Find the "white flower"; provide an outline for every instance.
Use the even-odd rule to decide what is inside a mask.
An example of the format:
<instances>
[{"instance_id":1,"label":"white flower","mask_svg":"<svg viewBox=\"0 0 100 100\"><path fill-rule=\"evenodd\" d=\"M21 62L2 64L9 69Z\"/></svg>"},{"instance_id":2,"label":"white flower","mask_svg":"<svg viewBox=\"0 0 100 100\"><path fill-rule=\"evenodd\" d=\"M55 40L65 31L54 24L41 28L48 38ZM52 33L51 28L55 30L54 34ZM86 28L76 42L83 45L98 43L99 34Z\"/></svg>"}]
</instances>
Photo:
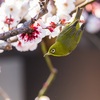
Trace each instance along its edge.
<instances>
[{"instance_id":1,"label":"white flower","mask_svg":"<svg viewBox=\"0 0 100 100\"><path fill-rule=\"evenodd\" d=\"M5 0L5 2L1 4L0 11L1 12L0 15L0 22L1 22L5 23L1 26L5 27L3 26L9 26L8 29L8 30L13 28L16 27L16 26L20 20L19 14L21 5L23 3L21 1L11 0L9 3L9 0Z\"/></svg>"},{"instance_id":2,"label":"white flower","mask_svg":"<svg viewBox=\"0 0 100 100\"><path fill-rule=\"evenodd\" d=\"M48 13L46 14L51 14L52 15L56 13L56 7L52 0L49 0L47 7Z\"/></svg>"},{"instance_id":3,"label":"white flower","mask_svg":"<svg viewBox=\"0 0 100 100\"><path fill-rule=\"evenodd\" d=\"M8 26L6 25L2 22L0 22L0 34L4 32L8 31Z\"/></svg>"},{"instance_id":4,"label":"white flower","mask_svg":"<svg viewBox=\"0 0 100 100\"><path fill-rule=\"evenodd\" d=\"M28 50L32 51L36 49L39 42L40 43L42 41L42 37L43 39L46 35L44 28L43 30L40 24L38 22L40 21L36 22L34 22L36 23L30 26L30 27L33 31L30 33L24 33L17 35L18 39L18 41L14 43L11 44L16 47L17 50L22 51L30 51ZM22 25L18 26L19 27Z\"/></svg>"},{"instance_id":5,"label":"white flower","mask_svg":"<svg viewBox=\"0 0 100 100\"><path fill-rule=\"evenodd\" d=\"M32 42L27 42L27 43L23 41L18 41L14 43L11 44L16 47L17 50L22 52L23 51L30 51L28 50L32 51L36 49L37 48L37 44L33 42L31 43Z\"/></svg>"},{"instance_id":6,"label":"white flower","mask_svg":"<svg viewBox=\"0 0 100 100\"><path fill-rule=\"evenodd\" d=\"M75 9L75 3L74 5L75 0L55 0L55 4L57 8L57 16L58 16L62 19L63 18L67 18L67 21L70 17L69 14L71 14L69 13Z\"/></svg>"},{"instance_id":7,"label":"white flower","mask_svg":"<svg viewBox=\"0 0 100 100\"><path fill-rule=\"evenodd\" d=\"M4 3L0 6L4 9L3 10L6 14L6 16L12 16L16 17L17 14L18 16L20 9L21 8L17 5L17 1L11 0L9 3L8 0L6 0L5 3Z\"/></svg>"},{"instance_id":8,"label":"white flower","mask_svg":"<svg viewBox=\"0 0 100 100\"><path fill-rule=\"evenodd\" d=\"M39 12L40 10L39 0L34 0L30 1L30 6L29 13L28 14L32 17L36 16Z\"/></svg>"},{"instance_id":9,"label":"white flower","mask_svg":"<svg viewBox=\"0 0 100 100\"><path fill-rule=\"evenodd\" d=\"M28 13L29 10L28 9L30 8L29 3L29 1L24 1L21 6L20 8L19 17L21 18L25 17Z\"/></svg>"},{"instance_id":10,"label":"white flower","mask_svg":"<svg viewBox=\"0 0 100 100\"><path fill-rule=\"evenodd\" d=\"M50 30L46 29L46 32L48 36L49 34L49 39L54 38L59 35L60 31L60 27L59 26L54 29L53 30L51 33Z\"/></svg>"},{"instance_id":11,"label":"white flower","mask_svg":"<svg viewBox=\"0 0 100 100\"><path fill-rule=\"evenodd\" d=\"M54 22L56 25L59 21L59 17L57 16L50 16L52 17L48 17L47 20L47 25L48 25L52 22Z\"/></svg>"},{"instance_id":12,"label":"white flower","mask_svg":"<svg viewBox=\"0 0 100 100\"><path fill-rule=\"evenodd\" d=\"M36 97L35 100L50 100L50 98L46 96L41 96L40 98Z\"/></svg>"},{"instance_id":13,"label":"white flower","mask_svg":"<svg viewBox=\"0 0 100 100\"><path fill-rule=\"evenodd\" d=\"M88 32L93 34L99 31L100 31L100 19L95 17L96 16L91 15L88 19L88 21L86 25L86 29Z\"/></svg>"},{"instance_id":14,"label":"white flower","mask_svg":"<svg viewBox=\"0 0 100 100\"><path fill-rule=\"evenodd\" d=\"M4 51L5 50L1 50L0 48L0 53L3 53Z\"/></svg>"},{"instance_id":15,"label":"white flower","mask_svg":"<svg viewBox=\"0 0 100 100\"><path fill-rule=\"evenodd\" d=\"M0 40L0 45L3 45L1 44L5 42L2 40ZM0 53L3 53L5 51L1 49L0 48Z\"/></svg>"},{"instance_id":16,"label":"white flower","mask_svg":"<svg viewBox=\"0 0 100 100\"><path fill-rule=\"evenodd\" d=\"M55 16L51 16L53 17L48 17L47 20L47 22L45 23L47 27L46 31L46 35L49 35L49 38L53 38L57 36L58 36L59 32L60 32L59 27L60 26L57 27L58 22L59 24L59 17Z\"/></svg>"}]
</instances>

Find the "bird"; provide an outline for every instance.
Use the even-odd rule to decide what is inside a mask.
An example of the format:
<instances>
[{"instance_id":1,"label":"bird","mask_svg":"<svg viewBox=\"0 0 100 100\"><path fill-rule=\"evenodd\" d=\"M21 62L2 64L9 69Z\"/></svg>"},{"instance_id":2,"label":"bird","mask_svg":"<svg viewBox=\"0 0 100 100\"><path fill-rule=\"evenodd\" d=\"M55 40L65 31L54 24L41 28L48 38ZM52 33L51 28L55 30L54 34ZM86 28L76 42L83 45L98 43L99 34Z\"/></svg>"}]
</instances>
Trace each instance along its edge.
<instances>
[{"instance_id":1,"label":"bird","mask_svg":"<svg viewBox=\"0 0 100 100\"><path fill-rule=\"evenodd\" d=\"M65 26L57 37L54 44L50 46L49 50L48 51L44 56L49 55L59 57L66 56L70 54L77 46L79 43L82 36L83 30L83 25L82 27L79 25L80 21L80 19L83 9L78 7L76 13L76 15L73 21Z\"/></svg>"}]
</instances>

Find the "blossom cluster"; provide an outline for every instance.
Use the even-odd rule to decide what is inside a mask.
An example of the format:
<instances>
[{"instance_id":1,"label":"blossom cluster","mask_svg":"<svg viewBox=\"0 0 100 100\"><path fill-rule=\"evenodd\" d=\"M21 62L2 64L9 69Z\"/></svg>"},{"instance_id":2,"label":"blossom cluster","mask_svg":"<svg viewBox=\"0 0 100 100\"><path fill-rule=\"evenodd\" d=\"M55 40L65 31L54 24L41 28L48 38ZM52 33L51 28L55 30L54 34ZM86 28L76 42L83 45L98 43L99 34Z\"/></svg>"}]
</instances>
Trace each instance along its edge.
<instances>
[{"instance_id":1,"label":"blossom cluster","mask_svg":"<svg viewBox=\"0 0 100 100\"><path fill-rule=\"evenodd\" d=\"M86 7L86 9L87 11L92 13L92 15L88 16L88 21L86 25L86 29L89 33L94 34L98 32L99 30L100 32L100 3L96 2L91 3L93 4L88 4ZM94 23L95 23L95 24L94 25Z\"/></svg>"},{"instance_id":2,"label":"blossom cluster","mask_svg":"<svg viewBox=\"0 0 100 100\"><path fill-rule=\"evenodd\" d=\"M29 26L32 30L32 32L28 33L22 33L18 35L17 36L18 40L17 41L12 43L13 46L16 47L17 50L22 51L28 51L28 50L32 51L36 49L38 44L41 42L44 37L49 36L47 37L52 38L57 37L61 30L60 26L61 24L63 25L71 18L69 14L70 14L71 11L75 9L75 5L74 4L75 0L55 0L54 4L52 0L50 0L47 6L48 12L47 14L46 14L42 17L36 21L35 22L33 25ZM39 0L10 0L10 3L9 0L4 0L6 1L2 3L0 9L0 34L2 34L4 32L17 28L21 27L24 24L20 22L22 21L22 19L26 20L26 21L32 18L38 14L41 8L40 5ZM54 15L53 13L56 11L56 12Z\"/></svg>"},{"instance_id":3,"label":"blossom cluster","mask_svg":"<svg viewBox=\"0 0 100 100\"><path fill-rule=\"evenodd\" d=\"M11 45L15 47L18 51L32 51L36 49L38 45L42 40L42 39L47 36L50 38L48 39L54 38L59 35L60 32L67 23L72 22L75 16L72 16L71 18L70 14L75 8L75 4L76 0L49 0L47 7L48 13L44 14L42 17L35 21L36 22L28 27L33 31L25 33L21 33L14 37L17 37L17 41L11 43ZM41 6L40 4L41 0L10 0L10 3L9 0L6 0L1 4L0 9L0 34L7 31L22 27L23 26L23 22L26 21L31 20L29 19L33 18L38 15L38 14L41 10ZM98 3L94 3L92 6L94 5L93 13L95 16L95 17L93 16L89 17L88 22L86 26L87 31L88 31L91 33L98 32L96 31L100 30L100 19L99 21L100 16L98 12L100 11L100 7ZM88 11L91 7L87 7ZM81 20L84 20L83 16L82 18L81 16ZM0 40L0 44L4 41ZM96 22L95 23L97 24L90 24L92 23ZM0 52L3 52L3 50L0 50ZM85 14L84 14L85 16L87 15ZM11 38L13 38L12 36ZM97 26L99 27L96 27Z\"/></svg>"}]
</instances>

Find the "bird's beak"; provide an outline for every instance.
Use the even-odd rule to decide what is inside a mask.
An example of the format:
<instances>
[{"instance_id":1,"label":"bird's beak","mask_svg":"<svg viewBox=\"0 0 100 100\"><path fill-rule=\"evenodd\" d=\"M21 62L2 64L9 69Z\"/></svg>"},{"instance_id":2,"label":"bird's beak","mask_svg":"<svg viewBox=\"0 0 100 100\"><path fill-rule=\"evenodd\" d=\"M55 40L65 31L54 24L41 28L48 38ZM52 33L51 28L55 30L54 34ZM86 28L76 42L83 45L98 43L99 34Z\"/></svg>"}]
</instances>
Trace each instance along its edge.
<instances>
[{"instance_id":1,"label":"bird's beak","mask_svg":"<svg viewBox=\"0 0 100 100\"><path fill-rule=\"evenodd\" d=\"M51 55L48 51L45 55L44 53L44 57L50 55Z\"/></svg>"}]
</instances>

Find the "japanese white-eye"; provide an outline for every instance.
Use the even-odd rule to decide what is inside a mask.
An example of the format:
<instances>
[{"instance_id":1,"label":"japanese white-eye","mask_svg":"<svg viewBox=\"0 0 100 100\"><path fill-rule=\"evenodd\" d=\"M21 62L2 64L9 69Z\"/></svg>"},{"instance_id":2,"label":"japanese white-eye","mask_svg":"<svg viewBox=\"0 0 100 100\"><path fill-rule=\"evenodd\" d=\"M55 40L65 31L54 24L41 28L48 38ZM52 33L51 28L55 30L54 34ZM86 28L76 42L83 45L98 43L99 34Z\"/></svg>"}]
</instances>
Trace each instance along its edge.
<instances>
[{"instance_id":1,"label":"japanese white-eye","mask_svg":"<svg viewBox=\"0 0 100 100\"><path fill-rule=\"evenodd\" d=\"M54 44L50 47L48 51L45 55L48 55L57 56L57 57L69 55L77 46L82 36L83 31L79 24L81 13L82 15L82 8L78 8L76 14L75 18L74 18L73 22L72 22L69 24L67 24L58 36Z\"/></svg>"}]
</instances>

